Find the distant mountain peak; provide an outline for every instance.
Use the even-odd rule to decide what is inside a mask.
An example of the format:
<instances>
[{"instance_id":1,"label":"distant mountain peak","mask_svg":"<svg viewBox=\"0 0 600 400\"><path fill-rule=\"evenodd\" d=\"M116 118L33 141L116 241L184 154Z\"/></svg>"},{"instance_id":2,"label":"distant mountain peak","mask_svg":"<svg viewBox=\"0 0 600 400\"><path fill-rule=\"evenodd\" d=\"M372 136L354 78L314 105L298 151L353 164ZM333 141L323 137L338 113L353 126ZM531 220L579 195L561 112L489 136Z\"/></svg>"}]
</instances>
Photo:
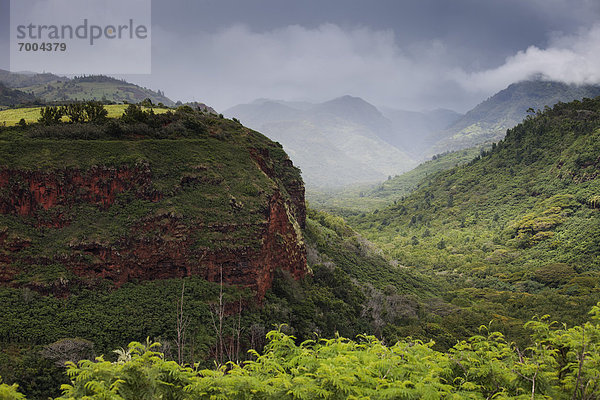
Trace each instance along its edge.
<instances>
[{"instance_id":1,"label":"distant mountain peak","mask_svg":"<svg viewBox=\"0 0 600 400\"><path fill-rule=\"evenodd\" d=\"M321 103L314 106L314 109L320 112L327 112L346 119L354 121L361 121L361 124L368 120L368 125L374 128L373 124L378 125L377 130L389 124L389 122L375 106L361 98L347 95Z\"/></svg>"},{"instance_id":2,"label":"distant mountain peak","mask_svg":"<svg viewBox=\"0 0 600 400\"><path fill-rule=\"evenodd\" d=\"M338 97L331 100L330 101L353 101L359 101L367 103L366 102L366 101L360 97L356 96L348 95L345 95Z\"/></svg>"},{"instance_id":3,"label":"distant mountain peak","mask_svg":"<svg viewBox=\"0 0 600 400\"><path fill-rule=\"evenodd\" d=\"M388 145L383 138L384 134L390 134L391 122L384 117L375 106L358 97L346 95L318 104L260 99L249 104L241 104L224 111L225 115L238 118L246 125L259 131L280 142L289 153L295 164L299 165L309 186L315 187L336 186L360 182L372 182L383 180L387 176L405 171L414 165L415 161L400 149Z\"/></svg>"},{"instance_id":4,"label":"distant mountain peak","mask_svg":"<svg viewBox=\"0 0 600 400\"><path fill-rule=\"evenodd\" d=\"M345 96L338 97L328 101L321 103L321 106L328 105L356 106L367 107L377 111L377 108L373 105L365 100L363 98L349 95L343 95Z\"/></svg>"}]
</instances>

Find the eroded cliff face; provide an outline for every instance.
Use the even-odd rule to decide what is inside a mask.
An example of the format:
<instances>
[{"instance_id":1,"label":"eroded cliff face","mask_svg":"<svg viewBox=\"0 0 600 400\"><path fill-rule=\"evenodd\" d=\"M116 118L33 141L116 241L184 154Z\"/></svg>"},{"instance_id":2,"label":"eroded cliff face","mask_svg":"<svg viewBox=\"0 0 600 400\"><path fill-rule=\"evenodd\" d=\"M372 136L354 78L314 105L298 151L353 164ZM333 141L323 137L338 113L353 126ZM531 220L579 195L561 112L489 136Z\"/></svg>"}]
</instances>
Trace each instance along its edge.
<instances>
[{"instance_id":1,"label":"eroded cliff face","mask_svg":"<svg viewBox=\"0 0 600 400\"><path fill-rule=\"evenodd\" d=\"M148 163L114 167L95 166L86 170L72 168L28 171L0 166L0 214L18 221L30 229L17 232L7 223L0 227L0 283L13 286L26 286L41 292L68 296L69 284L92 284L101 280L109 280L118 286L128 282L199 275L218 283L222 275L223 282L251 288L260 300L271 286L276 269L286 270L299 279L306 273L306 258L301 229L305 222L304 189L302 181L279 176L275 168L268 168L268 153L256 156L257 152L250 152L258 173L265 173L271 182L270 193L258 192L266 199L256 212L231 220L215 221L208 215L187 216L185 212L169 212L170 196L181 191L181 185L193 185L188 175L182 177L177 188L159 191L154 183L156 174ZM121 203L134 201L152 205L152 211L140 217L119 215L126 227L119 226L125 233L108 239L69 234L71 220L78 217L82 207L92 206L102 221L123 212L118 207ZM32 279L25 283L17 283L29 267L42 268L49 265L58 265L66 271L60 278L43 281ZM235 215L245 205L231 194L229 203L219 208ZM200 179L205 192L213 186L228 189L226 180ZM56 249L40 248L46 241L52 242ZM117 201L120 195L127 195L126 199ZM289 168L291 164L279 167Z\"/></svg>"},{"instance_id":2,"label":"eroded cliff face","mask_svg":"<svg viewBox=\"0 0 600 400\"><path fill-rule=\"evenodd\" d=\"M25 171L5 168L0 170L0 190L4 191L4 195L0 197L0 213L22 216L36 217L36 222L41 225L47 225L59 228L68 223L63 214L54 212L54 221L46 221L41 218L39 211L49 211L54 210L60 206L68 208L78 203L85 202L97 205L104 209L108 209L114 202L118 194L127 191L133 192L138 197L155 201L161 198L161 194L152 190L151 173L147 165L120 168L94 167L87 171L83 171L72 169L56 170L51 172L39 170L31 171Z\"/></svg>"}]
</instances>

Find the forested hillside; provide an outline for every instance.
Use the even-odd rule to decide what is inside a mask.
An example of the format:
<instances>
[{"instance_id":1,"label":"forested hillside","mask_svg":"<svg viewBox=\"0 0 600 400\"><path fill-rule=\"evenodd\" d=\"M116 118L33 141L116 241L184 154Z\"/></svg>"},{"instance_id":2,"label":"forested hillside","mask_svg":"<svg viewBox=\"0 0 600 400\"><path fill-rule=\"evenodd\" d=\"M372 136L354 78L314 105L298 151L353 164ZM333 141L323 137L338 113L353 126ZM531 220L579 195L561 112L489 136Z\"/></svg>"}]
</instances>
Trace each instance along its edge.
<instances>
[{"instance_id":1,"label":"forested hillside","mask_svg":"<svg viewBox=\"0 0 600 400\"><path fill-rule=\"evenodd\" d=\"M36 100L35 96L26 93L15 89L11 89L4 84L0 80L0 109L8 107L13 107L30 103L34 103Z\"/></svg>"},{"instance_id":2,"label":"forested hillside","mask_svg":"<svg viewBox=\"0 0 600 400\"><path fill-rule=\"evenodd\" d=\"M304 190L301 177L280 147L262 135L212 113L183 107L158 114L131 104L120 118L107 118L108 111L99 103L78 103L63 107L42 107L39 123L0 129L0 302L2 309L0 376L23 383L28 393L45 394L35 388L49 378L46 368L52 371L53 361L39 352L46 345L66 346L80 356L92 351L105 352L147 335L174 338L176 303L183 290L190 307L188 318L193 318L193 343L188 346L190 353L207 355L215 334L210 327L209 303L217 296L229 305L228 312L261 300L275 278L275 271L285 270L296 280L307 273L305 249L301 230L305 223ZM227 285L223 298L219 296L221 282ZM189 278L184 292L182 277Z\"/></svg>"},{"instance_id":3,"label":"forested hillside","mask_svg":"<svg viewBox=\"0 0 600 400\"><path fill-rule=\"evenodd\" d=\"M552 109L529 116L523 123L508 131L505 139L471 162L427 178L413 194L389 207L349 218L351 225L382 247L385 252L409 268L450 284L453 289L444 293L443 298L453 305L446 310L448 314L463 313L461 324L465 327L469 320L494 321L495 326L517 339L523 322L534 315L550 314L568 323L580 323L587 309L600 298L598 283L600 259L600 218L598 202L600 198L600 98L557 105Z\"/></svg>"},{"instance_id":4,"label":"forested hillside","mask_svg":"<svg viewBox=\"0 0 600 400\"><path fill-rule=\"evenodd\" d=\"M425 305L440 289L423 276L403 270L345 224L342 219L304 208L302 179L280 146L237 122L187 107L157 112L130 104L121 116L112 115L98 102L39 108L40 122L0 129L0 302L4 307L0 338L0 375L8 384L18 383L30 400L60 395L60 383L67 383L63 362L105 354L108 360L116 357L110 351L149 337L163 343L166 358L184 363L199 362L203 366L246 359L246 348L262 349L265 333L275 324L286 324L301 341L319 335L331 337L338 333L351 337L370 331L384 338L387 326L418 325L427 312ZM391 330L394 339L401 334Z\"/></svg>"}]
</instances>

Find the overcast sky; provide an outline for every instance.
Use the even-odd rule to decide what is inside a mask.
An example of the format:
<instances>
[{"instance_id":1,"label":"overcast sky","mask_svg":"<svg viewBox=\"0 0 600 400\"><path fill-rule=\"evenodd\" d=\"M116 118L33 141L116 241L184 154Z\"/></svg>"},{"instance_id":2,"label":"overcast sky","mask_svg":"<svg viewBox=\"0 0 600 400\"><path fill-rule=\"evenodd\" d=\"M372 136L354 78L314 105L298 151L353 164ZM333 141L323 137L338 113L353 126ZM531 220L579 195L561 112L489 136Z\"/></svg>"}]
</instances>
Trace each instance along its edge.
<instances>
[{"instance_id":1,"label":"overcast sky","mask_svg":"<svg viewBox=\"0 0 600 400\"><path fill-rule=\"evenodd\" d=\"M577 83L600 83L600 0L594 0L293 0L154 0L152 4L152 76L126 76L128 80L163 91L173 100L202 101L220 110L259 98L320 101L347 94L362 97L374 104L416 110L444 107L464 111L511 83L541 73L553 79ZM7 0L0 0L0 54L7 55L6 46L8 31ZM0 59L0 68L8 69L8 56Z\"/></svg>"}]
</instances>

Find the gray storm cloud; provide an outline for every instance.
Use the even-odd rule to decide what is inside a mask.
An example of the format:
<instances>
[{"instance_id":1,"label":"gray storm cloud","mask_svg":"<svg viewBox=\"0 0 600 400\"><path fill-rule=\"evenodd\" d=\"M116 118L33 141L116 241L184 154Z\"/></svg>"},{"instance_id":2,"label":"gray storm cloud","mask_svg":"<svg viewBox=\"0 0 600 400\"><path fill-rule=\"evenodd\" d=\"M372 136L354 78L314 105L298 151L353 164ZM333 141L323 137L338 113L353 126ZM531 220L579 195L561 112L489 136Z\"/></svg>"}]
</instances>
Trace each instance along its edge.
<instances>
[{"instance_id":1,"label":"gray storm cloud","mask_svg":"<svg viewBox=\"0 0 600 400\"><path fill-rule=\"evenodd\" d=\"M167 32L155 32L155 57L177 61L166 68L155 70L155 79L160 83L166 73L172 76L189 76L188 80L170 80L168 88L177 98L203 100L221 108L263 97L269 98L322 100L346 94L361 96L375 103L414 109L440 107L463 108L472 106L481 98L505 87L511 83L536 75L570 83L600 83L600 24L574 35L566 36L553 35L545 49L531 46L507 58L503 64L487 70L465 71L442 39L418 42L402 47L398 45L394 31L373 29L365 27L345 28L335 24L324 24L313 28L293 25L278 29L258 32L243 25L237 25L211 33L204 33L184 41Z\"/></svg>"},{"instance_id":2,"label":"gray storm cloud","mask_svg":"<svg viewBox=\"0 0 600 400\"><path fill-rule=\"evenodd\" d=\"M262 0L259 6L245 0L221 0L217 2L190 2L183 0L154 0L153 4L153 52L152 75L129 75L121 77L148 87L163 90L172 99L203 101L221 109L260 97L317 101L348 94L362 97L375 104L415 110L443 107L466 111L488 96L512 83L536 75L571 83L600 83L600 2L596 0L490 0L485 2L469 0L421 0L417 2L361 1L333 0L323 3L317 0L306 0L285 5L279 0ZM0 1L0 54L7 54L8 35L7 0ZM0 67L8 68L7 59L0 59Z\"/></svg>"},{"instance_id":3,"label":"gray storm cloud","mask_svg":"<svg viewBox=\"0 0 600 400\"><path fill-rule=\"evenodd\" d=\"M575 35L560 36L556 35L551 39L548 47L542 49L535 46L531 46L506 59L504 64L496 68L469 74L458 71L455 78L468 90L481 91L490 91L497 90L513 82L534 76L540 75L549 80L554 80L574 84L595 84L600 83L600 23Z\"/></svg>"},{"instance_id":4,"label":"gray storm cloud","mask_svg":"<svg viewBox=\"0 0 600 400\"><path fill-rule=\"evenodd\" d=\"M220 108L261 97L323 100L349 93L365 97L381 104L411 103L416 98L432 94L438 86L447 84L451 74L442 67L448 57L446 49L441 41L427 41L404 48L398 47L392 30L375 30L364 27L344 29L334 24L325 24L315 28L307 28L296 25L264 32L255 32L244 26L234 26L217 32L200 35L192 40L177 44L177 39L166 32L154 32L155 41L163 41L156 48L156 52L170 52L157 57L172 57L178 60L177 65L168 66L184 74L192 73L194 79L184 84L172 82L173 89L182 97L203 96Z\"/></svg>"}]
</instances>

